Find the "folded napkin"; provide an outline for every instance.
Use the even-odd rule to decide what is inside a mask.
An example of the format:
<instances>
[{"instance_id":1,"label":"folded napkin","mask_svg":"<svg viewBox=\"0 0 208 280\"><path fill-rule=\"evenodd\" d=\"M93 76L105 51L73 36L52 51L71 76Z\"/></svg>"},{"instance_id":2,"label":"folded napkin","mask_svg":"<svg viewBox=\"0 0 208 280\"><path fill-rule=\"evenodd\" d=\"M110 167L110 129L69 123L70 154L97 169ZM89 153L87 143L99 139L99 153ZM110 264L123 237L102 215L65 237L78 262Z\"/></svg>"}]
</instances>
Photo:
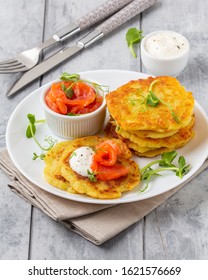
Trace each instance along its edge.
<instances>
[{"instance_id":1,"label":"folded napkin","mask_svg":"<svg viewBox=\"0 0 208 280\"><path fill-rule=\"evenodd\" d=\"M11 189L13 191L25 200L41 210L53 219L63 224L71 230L79 234L96 245L100 245L106 241L141 219L145 216L184 186L188 182L196 176L206 168L208 167L208 160L206 160L200 169L189 180L175 188L165 193L149 199L125 204L113 205L90 204L77 202L62 198L49 193L36 186L27 179L19 172L10 159L6 147L0 151L0 167L2 168L12 181L8 185Z\"/></svg>"}]
</instances>

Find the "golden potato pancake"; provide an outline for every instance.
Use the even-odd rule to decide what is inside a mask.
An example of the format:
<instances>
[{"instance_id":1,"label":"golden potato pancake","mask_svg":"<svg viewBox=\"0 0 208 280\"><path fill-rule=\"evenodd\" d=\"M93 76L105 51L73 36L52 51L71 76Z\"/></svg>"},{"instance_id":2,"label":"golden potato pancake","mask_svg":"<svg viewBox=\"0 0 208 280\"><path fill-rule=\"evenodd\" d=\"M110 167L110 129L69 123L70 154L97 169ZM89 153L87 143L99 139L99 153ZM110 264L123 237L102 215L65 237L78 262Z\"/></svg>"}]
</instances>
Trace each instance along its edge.
<instances>
[{"instance_id":1,"label":"golden potato pancake","mask_svg":"<svg viewBox=\"0 0 208 280\"><path fill-rule=\"evenodd\" d=\"M72 193L76 193L76 192L72 187L70 183L63 177L60 171L59 161L67 145L67 142L60 142L62 143L57 143L46 155L44 158L45 164L46 164L44 170L44 176L47 182L51 185L59 189Z\"/></svg>"},{"instance_id":2,"label":"golden potato pancake","mask_svg":"<svg viewBox=\"0 0 208 280\"><path fill-rule=\"evenodd\" d=\"M128 141L126 143L130 149L134 150L135 154L136 154L141 157L154 157L158 155L160 155L165 152L169 152L182 147L186 145L184 144L187 144L187 142L180 143L180 144L181 145L177 144L173 147L167 148L168 147L163 147L154 149L150 149L145 151L141 150L141 148L136 144L132 142ZM189 140L187 141L190 141L194 136L195 135L194 132L191 132L191 135Z\"/></svg>"},{"instance_id":3,"label":"golden potato pancake","mask_svg":"<svg viewBox=\"0 0 208 280\"><path fill-rule=\"evenodd\" d=\"M179 131L177 130L170 131L164 132L159 132L144 130L130 131L126 130L126 132L135 134L137 136L141 138L152 138L156 139L161 138L168 137L172 135L173 135ZM123 129L117 125L116 121L111 118L109 121L113 125L116 127L119 127L119 130L122 131L123 131Z\"/></svg>"},{"instance_id":4,"label":"golden potato pancake","mask_svg":"<svg viewBox=\"0 0 208 280\"><path fill-rule=\"evenodd\" d=\"M46 165L44 169L44 175L47 182L53 186L68 192L73 193L86 194L92 197L102 199L107 199L116 198L120 197L122 192L128 191L132 189L139 184L140 180L140 173L138 165L134 162L130 160L132 154L127 145L118 139L113 139L119 146L122 152L122 155L118 157L118 162L125 166L128 166L130 172L125 176L113 180L92 182L88 177L84 177L72 170L69 163L69 159L73 152L78 148L84 146L88 146L94 149L98 144L110 138L104 138L97 136L90 136L88 137L80 138L73 140L69 141L61 142L55 145L46 155L44 159Z\"/></svg>"},{"instance_id":5,"label":"golden potato pancake","mask_svg":"<svg viewBox=\"0 0 208 280\"><path fill-rule=\"evenodd\" d=\"M195 120L194 116L193 116L190 124L186 127L181 129L175 134L169 137L156 139L148 138L140 138L131 133L123 131L120 134L120 129L116 131L116 127L109 121L105 129L105 132L108 137L118 138L124 142L125 142L127 146L137 154L137 155L145 157L153 157L162 153L174 150L183 146L187 143L193 138L195 134L192 129L194 125Z\"/></svg>"},{"instance_id":6,"label":"golden potato pancake","mask_svg":"<svg viewBox=\"0 0 208 280\"><path fill-rule=\"evenodd\" d=\"M150 77L146 79L133 80L106 95L107 106L111 116L116 122L119 127L126 131L153 131L162 133L172 131L176 131L186 126L190 123L193 113L194 103L194 99L191 92L186 91L176 78L165 76L158 77ZM159 81L153 85L152 92L159 98L171 106L174 112L180 120L180 123L175 121L168 106L165 105L160 102L156 107L154 107L147 105L146 100L150 84L157 79Z\"/></svg>"},{"instance_id":7,"label":"golden potato pancake","mask_svg":"<svg viewBox=\"0 0 208 280\"><path fill-rule=\"evenodd\" d=\"M192 128L194 125L194 118L193 118L190 124L186 127L182 128L175 134L169 137L155 139L151 138L141 138L134 134L135 133L130 133L126 131L120 130L116 132L124 138L127 139L136 144L140 147L147 148L154 148L154 149L163 147L170 148L174 147L177 145L179 146L184 144L188 142L192 137Z\"/></svg>"},{"instance_id":8,"label":"golden potato pancake","mask_svg":"<svg viewBox=\"0 0 208 280\"><path fill-rule=\"evenodd\" d=\"M67 141L64 151L59 161L60 170L62 175L70 184L77 193L86 194L94 198L103 199L108 199L119 198L123 192L128 191L132 189L139 184L140 180L140 172L138 166L134 161L130 160L132 154L126 144L119 139L115 140L123 152L118 158L118 162L125 166L128 166L130 172L125 176L121 177L117 179L105 181L98 181L92 182L88 177L84 177L73 171L70 166L69 161L70 157L74 151L76 149L83 146L88 146L93 149L100 143L108 139L109 138L102 138L98 136L91 136L77 139L71 141Z\"/></svg>"},{"instance_id":9,"label":"golden potato pancake","mask_svg":"<svg viewBox=\"0 0 208 280\"><path fill-rule=\"evenodd\" d=\"M137 136L141 138L151 138L156 139L168 137L173 135L177 133L180 130L176 130L165 132L157 132L144 130L142 131L143 130L140 130L136 131L127 131L128 133L132 133Z\"/></svg>"}]
</instances>

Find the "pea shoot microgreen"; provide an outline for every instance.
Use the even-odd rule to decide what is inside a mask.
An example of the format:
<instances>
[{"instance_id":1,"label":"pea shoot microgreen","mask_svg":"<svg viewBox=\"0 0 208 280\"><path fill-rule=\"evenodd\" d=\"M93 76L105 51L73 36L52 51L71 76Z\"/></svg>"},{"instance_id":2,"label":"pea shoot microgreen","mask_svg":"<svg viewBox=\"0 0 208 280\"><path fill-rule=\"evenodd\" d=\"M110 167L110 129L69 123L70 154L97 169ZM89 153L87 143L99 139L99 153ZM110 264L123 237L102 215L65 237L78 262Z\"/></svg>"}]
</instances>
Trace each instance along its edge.
<instances>
[{"instance_id":1,"label":"pea shoot microgreen","mask_svg":"<svg viewBox=\"0 0 208 280\"><path fill-rule=\"evenodd\" d=\"M180 123L180 120L176 113L174 111L171 105L170 105L166 102L161 99L155 95L152 89L154 85L158 82L160 81L158 80L154 80L150 85L149 89L148 90L148 94L146 98L146 104L150 106L155 107L159 105L159 103L161 103L166 106L167 106L170 111L171 114L174 120L178 123Z\"/></svg>"},{"instance_id":2,"label":"pea shoot microgreen","mask_svg":"<svg viewBox=\"0 0 208 280\"><path fill-rule=\"evenodd\" d=\"M91 172L88 168L87 171L88 177L90 181L95 182L97 181L96 174L98 173L94 172Z\"/></svg>"},{"instance_id":3,"label":"pea shoot microgreen","mask_svg":"<svg viewBox=\"0 0 208 280\"><path fill-rule=\"evenodd\" d=\"M70 81L73 83L67 88L63 83L62 88L63 92L64 91L68 98L71 98L73 95L74 94L73 87L77 82L83 82L88 84L92 86L95 90L97 94L100 93L104 93L104 92L108 93L109 91L109 86L103 85L97 84L99 83L89 81L87 80L81 79L79 74L70 74L66 72L65 72L61 74L60 79L63 81Z\"/></svg>"},{"instance_id":4,"label":"pea shoot microgreen","mask_svg":"<svg viewBox=\"0 0 208 280\"><path fill-rule=\"evenodd\" d=\"M50 136L46 137L45 136L44 142L47 143L47 146L44 146L40 144L35 136L36 132L36 125L40 123L44 123L46 121L44 120L36 120L35 115L31 114L28 114L27 117L29 121L29 124L26 130L26 137L29 138L33 138L35 142L39 147L41 149L41 153L40 155L36 155L38 154L34 152L33 155L33 160L35 160L38 158L39 158L43 160L44 156L45 158L45 154L44 152L48 151L55 145L57 141Z\"/></svg>"},{"instance_id":5,"label":"pea shoot microgreen","mask_svg":"<svg viewBox=\"0 0 208 280\"><path fill-rule=\"evenodd\" d=\"M79 80L80 79L80 75L75 73L74 74L70 74L66 72L63 72L60 77L61 80L68 81L75 81L75 82Z\"/></svg>"},{"instance_id":6,"label":"pea shoot microgreen","mask_svg":"<svg viewBox=\"0 0 208 280\"><path fill-rule=\"evenodd\" d=\"M138 44L140 43L142 38L143 38L142 33L144 31L140 30L136 29L138 28L131 28L127 31L126 36L126 38L127 44L131 52L131 53L135 59L137 56L137 55L134 49L134 45Z\"/></svg>"},{"instance_id":7,"label":"pea shoot microgreen","mask_svg":"<svg viewBox=\"0 0 208 280\"><path fill-rule=\"evenodd\" d=\"M184 175L188 173L190 169L191 168L189 164L187 164L185 159L183 156L179 156L178 161L178 166L176 166L173 162L176 157L177 157L178 153L176 151L172 151L170 152L166 152L161 155L161 159L155 160L151 162L141 169L141 179L147 182L146 183L145 187L139 192L144 192L148 187L149 182L151 178L153 175L160 176L159 172L167 171L167 170L175 172L176 176L177 176L181 179L182 179ZM158 165L157 169L152 169L153 164L154 165Z\"/></svg>"},{"instance_id":8,"label":"pea shoot microgreen","mask_svg":"<svg viewBox=\"0 0 208 280\"><path fill-rule=\"evenodd\" d=\"M79 116L79 114L77 114L69 112L69 113L66 114L69 116Z\"/></svg>"},{"instance_id":9,"label":"pea shoot microgreen","mask_svg":"<svg viewBox=\"0 0 208 280\"><path fill-rule=\"evenodd\" d=\"M133 106L140 110L140 111L144 112L148 110L146 102L146 98L142 95L139 97L137 97L137 96L129 98L128 102ZM138 104L138 103L142 106L137 106Z\"/></svg>"},{"instance_id":10,"label":"pea shoot microgreen","mask_svg":"<svg viewBox=\"0 0 208 280\"><path fill-rule=\"evenodd\" d=\"M70 85L68 88L63 84L61 84L62 89L68 98L72 98L74 94L74 92L72 88L71 87Z\"/></svg>"},{"instance_id":11,"label":"pea shoot microgreen","mask_svg":"<svg viewBox=\"0 0 208 280\"><path fill-rule=\"evenodd\" d=\"M70 155L70 159L78 154L75 153L77 152L74 152Z\"/></svg>"}]
</instances>

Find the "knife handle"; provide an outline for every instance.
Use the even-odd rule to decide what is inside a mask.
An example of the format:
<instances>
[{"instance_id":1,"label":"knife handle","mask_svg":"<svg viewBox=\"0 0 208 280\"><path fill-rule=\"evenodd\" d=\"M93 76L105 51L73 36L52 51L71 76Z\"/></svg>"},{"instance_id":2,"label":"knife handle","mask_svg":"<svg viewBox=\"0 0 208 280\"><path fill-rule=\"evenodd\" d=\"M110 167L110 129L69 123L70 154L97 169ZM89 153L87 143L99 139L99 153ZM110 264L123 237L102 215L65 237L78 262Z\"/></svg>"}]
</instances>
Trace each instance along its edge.
<instances>
[{"instance_id":1,"label":"knife handle","mask_svg":"<svg viewBox=\"0 0 208 280\"><path fill-rule=\"evenodd\" d=\"M113 14L128 4L134 0L109 0L84 16L80 19L78 24L81 31L99 22L104 19Z\"/></svg>"},{"instance_id":2,"label":"knife handle","mask_svg":"<svg viewBox=\"0 0 208 280\"><path fill-rule=\"evenodd\" d=\"M95 42L99 40L104 36L111 32L138 14L142 12L146 9L148 8L156 2L156 0L135 0L115 14L103 23L100 25L93 31L87 35L83 38L80 39L77 43L77 45L81 48L86 48Z\"/></svg>"},{"instance_id":3,"label":"knife handle","mask_svg":"<svg viewBox=\"0 0 208 280\"><path fill-rule=\"evenodd\" d=\"M134 0L109 0L92 11L88 13L75 23L74 24L70 24L65 27L53 35L53 38L57 41L63 41L68 38L80 31L81 31L97 23L116 12L122 8L126 5L133 1Z\"/></svg>"},{"instance_id":4,"label":"knife handle","mask_svg":"<svg viewBox=\"0 0 208 280\"><path fill-rule=\"evenodd\" d=\"M114 30L126 22L145 10L151 6L157 1L155 0L135 0L132 2L117 13L111 17L109 19L99 26L99 28L102 32L105 36L106 35Z\"/></svg>"}]
</instances>

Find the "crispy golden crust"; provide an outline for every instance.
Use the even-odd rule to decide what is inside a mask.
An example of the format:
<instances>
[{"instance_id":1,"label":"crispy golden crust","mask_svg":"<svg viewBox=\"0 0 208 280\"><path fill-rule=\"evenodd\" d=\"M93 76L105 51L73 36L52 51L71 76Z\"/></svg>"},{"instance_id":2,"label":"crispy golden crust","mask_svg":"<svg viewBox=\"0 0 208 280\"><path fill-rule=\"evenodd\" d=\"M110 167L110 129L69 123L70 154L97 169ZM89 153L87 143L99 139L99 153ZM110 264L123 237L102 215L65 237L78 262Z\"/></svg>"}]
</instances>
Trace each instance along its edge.
<instances>
[{"instance_id":1,"label":"crispy golden crust","mask_svg":"<svg viewBox=\"0 0 208 280\"><path fill-rule=\"evenodd\" d=\"M140 138L131 133L123 131L124 132L120 133L120 130L115 131L116 127L110 122L108 123L105 129L105 131L108 137L117 137L127 144L126 145L138 155L140 156L147 157L153 157L157 155L161 154L165 152L174 150L183 146L187 143L193 138L195 134L192 130L193 126L194 126L195 118L193 117L191 122L188 126L181 129L175 134L169 137L155 139L149 138Z\"/></svg>"},{"instance_id":2,"label":"crispy golden crust","mask_svg":"<svg viewBox=\"0 0 208 280\"><path fill-rule=\"evenodd\" d=\"M134 162L130 160L124 158L119 162L124 165L129 167L129 172L127 176L124 176L114 180L92 182L88 178L80 176L71 169L69 165L64 165L61 170L64 177L69 180L73 187L77 192L82 194L86 194L92 197L100 199L110 199L117 198L121 197L121 193L132 189L139 184L140 180L140 174L138 169L138 165ZM66 157L67 160L67 154Z\"/></svg>"},{"instance_id":3,"label":"crispy golden crust","mask_svg":"<svg viewBox=\"0 0 208 280\"><path fill-rule=\"evenodd\" d=\"M44 176L47 182L51 185L62 190L72 193L76 193L76 192L71 185L62 175L60 171L59 161L67 145L67 142L60 142L62 143L57 143L46 155L44 159L46 166L45 164L44 172Z\"/></svg>"},{"instance_id":4,"label":"crispy golden crust","mask_svg":"<svg viewBox=\"0 0 208 280\"><path fill-rule=\"evenodd\" d=\"M130 149L134 150L134 151L138 156L143 157L153 157L161 154L165 152L169 152L182 147L186 145L188 141L189 142L194 136L196 134L192 131L190 131L189 136L187 139L180 143L176 143L175 146L170 147L166 147L156 148L155 149L151 148L150 149L145 151L141 150L141 148L136 144L130 141L127 141L127 144Z\"/></svg>"},{"instance_id":5,"label":"crispy golden crust","mask_svg":"<svg viewBox=\"0 0 208 280\"><path fill-rule=\"evenodd\" d=\"M132 81L120 87L106 96L107 106L111 115L116 122L123 130L130 131L148 130L158 132L165 132L174 131L186 126L190 123L193 112L194 104L194 100L191 92L186 91L176 78L164 76L156 77L157 78L149 77L150 78ZM179 117L180 121L178 124L173 118L168 107L160 103L157 107L146 106L146 98L150 84L155 80L159 80L153 87L154 94L172 107L175 114Z\"/></svg>"},{"instance_id":6,"label":"crispy golden crust","mask_svg":"<svg viewBox=\"0 0 208 280\"><path fill-rule=\"evenodd\" d=\"M137 136L141 138L151 138L156 139L161 138L168 137L172 135L173 135L179 131L177 130L170 131L164 132L158 132L145 130L129 131L127 130L126 132L135 134ZM118 127L118 126L115 120L112 119L112 116L109 121L113 126ZM119 127L119 131L125 131L120 127Z\"/></svg>"},{"instance_id":7,"label":"crispy golden crust","mask_svg":"<svg viewBox=\"0 0 208 280\"><path fill-rule=\"evenodd\" d=\"M163 147L170 148L175 147L177 143L177 145L182 145L183 143L187 143L192 137L191 138L192 133L192 129L194 125L194 117L191 122L187 127L181 128L178 132L171 136L162 138L155 139L151 138L141 138L134 134L135 133L130 133L126 131L120 130L117 131L118 134L136 144L140 147L147 148L154 148L154 149Z\"/></svg>"},{"instance_id":8,"label":"crispy golden crust","mask_svg":"<svg viewBox=\"0 0 208 280\"><path fill-rule=\"evenodd\" d=\"M118 157L118 161L129 168L129 174L118 179L106 181L99 181L93 182L88 178L80 175L73 171L70 167L69 163L69 159L74 150L82 146L88 146L93 148L100 143L108 139L109 138L102 138L98 136L91 136L87 137L59 143L47 154L45 159L46 165L44 172L46 180L51 184L59 188L62 187L62 182L63 180L65 185L67 183L72 188L61 188L69 192L74 192L82 194L86 194L92 197L100 199L111 199L120 197L122 192L128 191L132 189L139 184L140 180L140 172L137 164L129 159L132 155L132 154L128 147L119 139L112 140L118 143L120 148L122 151L122 155ZM54 166L56 166L51 170L59 177L58 181L51 178L51 174L48 175L49 169Z\"/></svg>"}]
</instances>

